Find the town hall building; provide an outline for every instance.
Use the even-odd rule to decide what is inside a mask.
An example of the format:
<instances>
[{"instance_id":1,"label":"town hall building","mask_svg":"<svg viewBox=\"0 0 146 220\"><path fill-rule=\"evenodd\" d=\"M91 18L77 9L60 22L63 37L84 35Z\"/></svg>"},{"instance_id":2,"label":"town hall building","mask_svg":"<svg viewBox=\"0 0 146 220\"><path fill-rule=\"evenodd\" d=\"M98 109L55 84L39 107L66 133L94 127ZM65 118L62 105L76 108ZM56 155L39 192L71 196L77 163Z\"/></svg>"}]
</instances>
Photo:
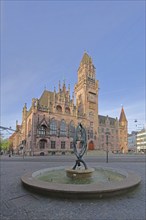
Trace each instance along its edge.
<instances>
[{"instance_id":1,"label":"town hall building","mask_svg":"<svg viewBox=\"0 0 146 220\"><path fill-rule=\"evenodd\" d=\"M74 92L71 98L70 88L66 86L64 81L62 86L59 81L58 89L53 91L49 91L45 89L40 98L33 98L30 109L27 109L27 105L25 104L22 111L22 122L20 125L16 124L16 132L9 138L13 145L13 149L15 152L19 151L22 146L27 156L28 155L37 155L60 154L68 154L73 152L73 138L75 133L75 129L80 122L86 130L87 138L87 150L107 150L107 134L108 136L108 147L110 151L126 153L127 151L127 128L128 124L123 107L122 107L119 119L106 116L99 115L98 110L98 100L99 84L97 79L96 81L96 72L91 57L85 52L78 68L78 80L74 87Z\"/></svg>"}]
</instances>

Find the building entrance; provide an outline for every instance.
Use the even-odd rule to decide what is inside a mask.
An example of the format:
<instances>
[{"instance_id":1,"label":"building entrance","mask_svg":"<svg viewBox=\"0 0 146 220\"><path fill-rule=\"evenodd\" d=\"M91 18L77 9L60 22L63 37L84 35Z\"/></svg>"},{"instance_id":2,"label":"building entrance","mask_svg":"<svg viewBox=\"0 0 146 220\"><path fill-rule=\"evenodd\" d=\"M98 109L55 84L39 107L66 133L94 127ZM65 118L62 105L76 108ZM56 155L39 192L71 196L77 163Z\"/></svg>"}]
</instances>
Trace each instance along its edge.
<instances>
[{"instance_id":1,"label":"building entrance","mask_svg":"<svg viewBox=\"0 0 146 220\"><path fill-rule=\"evenodd\" d=\"M88 150L94 150L94 142L92 141L90 141L88 145Z\"/></svg>"},{"instance_id":2,"label":"building entrance","mask_svg":"<svg viewBox=\"0 0 146 220\"><path fill-rule=\"evenodd\" d=\"M40 150L41 149L45 149L47 142L47 140L43 139L41 139L39 143Z\"/></svg>"}]
</instances>

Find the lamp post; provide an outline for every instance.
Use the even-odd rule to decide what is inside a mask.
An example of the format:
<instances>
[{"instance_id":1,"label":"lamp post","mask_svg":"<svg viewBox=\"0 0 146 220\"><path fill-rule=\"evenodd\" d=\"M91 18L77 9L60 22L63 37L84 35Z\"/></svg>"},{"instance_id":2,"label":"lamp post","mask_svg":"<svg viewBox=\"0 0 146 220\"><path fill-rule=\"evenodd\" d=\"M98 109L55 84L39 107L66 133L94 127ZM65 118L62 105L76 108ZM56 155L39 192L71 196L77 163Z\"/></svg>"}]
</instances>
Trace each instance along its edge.
<instances>
[{"instance_id":1,"label":"lamp post","mask_svg":"<svg viewBox=\"0 0 146 220\"><path fill-rule=\"evenodd\" d=\"M110 132L107 131L105 134L106 134L106 146L107 144L106 151L106 163L108 163L108 150L109 138Z\"/></svg>"}]
</instances>

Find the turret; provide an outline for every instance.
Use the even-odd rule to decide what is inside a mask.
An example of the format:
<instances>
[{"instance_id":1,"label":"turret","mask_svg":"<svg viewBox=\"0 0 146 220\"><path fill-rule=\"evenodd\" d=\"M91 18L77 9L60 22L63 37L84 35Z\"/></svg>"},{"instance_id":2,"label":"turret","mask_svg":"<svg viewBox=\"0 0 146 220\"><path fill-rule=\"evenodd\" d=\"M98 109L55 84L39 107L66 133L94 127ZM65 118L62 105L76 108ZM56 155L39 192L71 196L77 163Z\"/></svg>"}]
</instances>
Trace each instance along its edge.
<instances>
[{"instance_id":1,"label":"turret","mask_svg":"<svg viewBox=\"0 0 146 220\"><path fill-rule=\"evenodd\" d=\"M65 94L66 90L65 79L63 83L63 88L62 89Z\"/></svg>"},{"instance_id":2,"label":"turret","mask_svg":"<svg viewBox=\"0 0 146 220\"><path fill-rule=\"evenodd\" d=\"M58 90L60 93L61 87L60 82L59 80Z\"/></svg>"},{"instance_id":3,"label":"turret","mask_svg":"<svg viewBox=\"0 0 146 220\"><path fill-rule=\"evenodd\" d=\"M68 93L70 96L70 83L68 86Z\"/></svg>"},{"instance_id":4,"label":"turret","mask_svg":"<svg viewBox=\"0 0 146 220\"><path fill-rule=\"evenodd\" d=\"M26 119L27 113L27 104L25 103L23 108L22 115L22 121Z\"/></svg>"},{"instance_id":5,"label":"turret","mask_svg":"<svg viewBox=\"0 0 146 220\"><path fill-rule=\"evenodd\" d=\"M27 107L26 102L23 108L22 115L22 141L25 140L26 140L26 136L27 126Z\"/></svg>"},{"instance_id":6,"label":"turret","mask_svg":"<svg viewBox=\"0 0 146 220\"><path fill-rule=\"evenodd\" d=\"M54 86L54 104L56 101L56 88Z\"/></svg>"},{"instance_id":7,"label":"turret","mask_svg":"<svg viewBox=\"0 0 146 220\"><path fill-rule=\"evenodd\" d=\"M128 122L126 118L126 116L123 108L122 106L119 122L119 133L120 141L119 139L120 143L120 149L122 153L126 153L128 150L128 132L127 125L128 127Z\"/></svg>"},{"instance_id":8,"label":"turret","mask_svg":"<svg viewBox=\"0 0 146 220\"><path fill-rule=\"evenodd\" d=\"M16 131L18 131L18 120L16 120Z\"/></svg>"},{"instance_id":9,"label":"turret","mask_svg":"<svg viewBox=\"0 0 146 220\"><path fill-rule=\"evenodd\" d=\"M38 107L38 99L32 98L32 112L36 112Z\"/></svg>"}]
</instances>

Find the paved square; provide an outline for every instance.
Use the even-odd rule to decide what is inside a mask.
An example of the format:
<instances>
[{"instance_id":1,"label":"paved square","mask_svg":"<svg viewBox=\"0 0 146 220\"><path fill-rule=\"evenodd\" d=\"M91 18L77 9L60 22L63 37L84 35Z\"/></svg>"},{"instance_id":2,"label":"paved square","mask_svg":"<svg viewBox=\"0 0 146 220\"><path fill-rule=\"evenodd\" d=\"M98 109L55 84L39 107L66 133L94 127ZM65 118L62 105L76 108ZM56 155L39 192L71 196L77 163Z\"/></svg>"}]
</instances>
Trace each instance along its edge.
<instances>
[{"instance_id":1,"label":"paved square","mask_svg":"<svg viewBox=\"0 0 146 220\"><path fill-rule=\"evenodd\" d=\"M109 164L105 163L105 158L102 156L86 156L85 159L87 163L90 167L101 166L113 167L133 171L139 175L142 179L141 184L133 191L121 196L106 199L88 200L55 199L32 193L23 188L20 178L22 175L30 171L34 171L45 168L60 166L71 166L74 164L75 156L61 156L39 157L27 157L23 159L22 157L14 157L2 156L0 161L1 165L1 180L0 184L1 196L0 206L1 212L1 220L72 220L135 220L146 220L145 205L146 205L145 178L145 155L117 155L109 156Z\"/></svg>"}]
</instances>

